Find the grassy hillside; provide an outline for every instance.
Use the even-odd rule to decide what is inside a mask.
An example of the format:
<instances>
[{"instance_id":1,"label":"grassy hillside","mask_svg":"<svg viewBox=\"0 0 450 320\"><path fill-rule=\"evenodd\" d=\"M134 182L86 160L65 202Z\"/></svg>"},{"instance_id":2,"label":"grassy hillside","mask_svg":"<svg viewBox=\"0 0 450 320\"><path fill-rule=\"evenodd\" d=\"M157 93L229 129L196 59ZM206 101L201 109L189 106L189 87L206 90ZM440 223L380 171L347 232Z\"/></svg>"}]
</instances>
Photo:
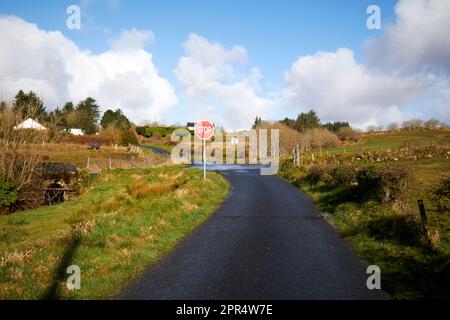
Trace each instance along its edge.
<instances>
[{"instance_id":1,"label":"grassy hillside","mask_svg":"<svg viewBox=\"0 0 450 320\"><path fill-rule=\"evenodd\" d=\"M220 204L228 192L228 184L220 175L213 173L208 174L208 180L204 181L200 171L173 166L166 166L152 169L122 170L105 171L97 177L89 191L77 200L60 205L22 212L9 216L0 216L0 299L68 299L107 298L115 295L141 272L166 254L182 239L206 219ZM81 270L81 290L69 291L64 284L67 277L66 268L70 265L78 265Z\"/></svg>"},{"instance_id":2,"label":"grassy hillside","mask_svg":"<svg viewBox=\"0 0 450 320\"><path fill-rule=\"evenodd\" d=\"M335 153L352 152L360 152L364 150L369 151L371 150L396 149L407 146L422 146L436 144L450 145L450 131L438 130L416 130L414 131L405 131L382 134L370 134L364 135L360 142L341 146L336 148L325 150L323 152Z\"/></svg>"}]
</instances>

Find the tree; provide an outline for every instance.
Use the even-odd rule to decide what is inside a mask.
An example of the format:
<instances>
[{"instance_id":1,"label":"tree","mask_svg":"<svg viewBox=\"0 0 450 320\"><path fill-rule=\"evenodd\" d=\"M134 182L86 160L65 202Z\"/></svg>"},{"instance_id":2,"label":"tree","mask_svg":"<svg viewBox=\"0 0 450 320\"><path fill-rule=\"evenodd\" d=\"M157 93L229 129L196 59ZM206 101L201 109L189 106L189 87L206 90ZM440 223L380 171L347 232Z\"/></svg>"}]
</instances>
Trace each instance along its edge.
<instances>
[{"instance_id":1,"label":"tree","mask_svg":"<svg viewBox=\"0 0 450 320\"><path fill-rule=\"evenodd\" d=\"M399 126L397 122L392 122L388 124L387 129L390 131L394 131L398 130Z\"/></svg>"},{"instance_id":2,"label":"tree","mask_svg":"<svg viewBox=\"0 0 450 320\"><path fill-rule=\"evenodd\" d=\"M104 114L100 122L101 127L104 129L108 127L109 125L113 125L119 129L124 130L128 130L131 126L129 119L126 117L120 109L113 111L109 109Z\"/></svg>"},{"instance_id":3,"label":"tree","mask_svg":"<svg viewBox=\"0 0 450 320\"><path fill-rule=\"evenodd\" d=\"M259 117L257 116L252 127L252 129L256 129L258 126L259 125L263 122L262 121L261 117Z\"/></svg>"},{"instance_id":4,"label":"tree","mask_svg":"<svg viewBox=\"0 0 450 320\"><path fill-rule=\"evenodd\" d=\"M433 130L437 129L437 128L439 125L439 120L432 118L427 121L426 121L424 125L425 125L425 128L429 130Z\"/></svg>"},{"instance_id":5,"label":"tree","mask_svg":"<svg viewBox=\"0 0 450 320\"><path fill-rule=\"evenodd\" d=\"M0 100L0 113L4 113L7 110L8 106L7 102L2 100L1 102Z\"/></svg>"},{"instance_id":6,"label":"tree","mask_svg":"<svg viewBox=\"0 0 450 320\"><path fill-rule=\"evenodd\" d=\"M301 132L302 132L308 129L311 129L320 127L320 120L315 111L311 110L308 112L299 114L296 121L296 129Z\"/></svg>"},{"instance_id":7,"label":"tree","mask_svg":"<svg viewBox=\"0 0 450 320\"><path fill-rule=\"evenodd\" d=\"M342 127L338 130L337 135L341 141L351 141L356 142L359 140L360 136L359 132L356 131L350 127Z\"/></svg>"},{"instance_id":8,"label":"tree","mask_svg":"<svg viewBox=\"0 0 450 320\"><path fill-rule=\"evenodd\" d=\"M329 122L322 125L322 127L327 129L332 132L337 133L342 128L349 128L350 126L348 122L348 121L337 121L333 122Z\"/></svg>"},{"instance_id":9,"label":"tree","mask_svg":"<svg viewBox=\"0 0 450 320\"><path fill-rule=\"evenodd\" d=\"M293 119L287 118L286 116L286 118L280 121L280 123L281 123L287 126L292 129L296 129L296 121Z\"/></svg>"},{"instance_id":10,"label":"tree","mask_svg":"<svg viewBox=\"0 0 450 320\"><path fill-rule=\"evenodd\" d=\"M89 97L79 102L75 110L76 112L76 122L78 128L82 129L85 134L94 134L97 130L97 124L100 113L99 108L94 98Z\"/></svg>"},{"instance_id":11,"label":"tree","mask_svg":"<svg viewBox=\"0 0 450 320\"><path fill-rule=\"evenodd\" d=\"M69 101L65 103L62 109L62 112L67 114L68 113L75 111L75 108L73 102Z\"/></svg>"},{"instance_id":12,"label":"tree","mask_svg":"<svg viewBox=\"0 0 450 320\"><path fill-rule=\"evenodd\" d=\"M410 120L403 122L402 127L407 130L415 130L424 127L424 121L420 119L413 119L411 120Z\"/></svg>"},{"instance_id":13,"label":"tree","mask_svg":"<svg viewBox=\"0 0 450 320\"><path fill-rule=\"evenodd\" d=\"M306 136L306 140L309 145L314 148L319 148L320 150L323 148L332 148L338 146L340 143L340 141L336 134L332 133L327 129L321 128L312 128L314 129L309 129L305 131L304 135Z\"/></svg>"},{"instance_id":14,"label":"tree","mask_svg":"<svg viewBox=\"0 0 450 320\"><path fill-rule=\"evenodd\" d=\"M27 118L31 118L35 119L40 120L44 119L47 115L43 102L32 90L28 93L24 93L21 89L15 97L13 105L13 112L18 118L22 120Z\"/></svg>"}]
</instances>

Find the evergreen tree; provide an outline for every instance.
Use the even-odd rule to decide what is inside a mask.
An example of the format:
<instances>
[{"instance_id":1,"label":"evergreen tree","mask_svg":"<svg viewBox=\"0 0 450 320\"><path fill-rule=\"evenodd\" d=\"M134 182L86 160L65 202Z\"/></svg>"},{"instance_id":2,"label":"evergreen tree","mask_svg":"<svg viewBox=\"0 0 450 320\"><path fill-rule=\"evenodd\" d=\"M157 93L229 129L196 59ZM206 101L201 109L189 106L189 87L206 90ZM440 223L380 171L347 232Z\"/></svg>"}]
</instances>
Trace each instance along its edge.
<instances>
[{"instance_id":1,"label":"evergreen tree","mask_svg":"<svg viewBox=\"0 0 450 320\"><path fill-rule=\"evenodd\" d=\"M262 121L261 117L259 117L257 116L252 127L252 129L256 129L258 125L262 123Z\"/></svg>"},{"instance_id":2,"label":"evergreen tree","mask_svg":"<svg viewBox=\"0 0 450 320\"><path fill-rule=\"evenodd\" d=\"M21 119L32 118L38 120L42 120L46 118L47 114L42 100L32 91L24 93L21 89L16 96L13 105L13 111L18 118Z\"/></svg>"},{"instance_id":3,"label":"evergreen tree","mask_svg":"<svg viewBox=\"0 0 450 320\"><path fill-rule=\"evenodd\" d=\"M79 102L75 110L76 114L76 127L82 129L85 134L92 134L96 133L97 129L97 123L99 118L100 112L99 110L100 108L96 102L96 100L90 97L86 98L86 99Z\"/></svg>"},{"instance_id":4,"label":"evergreen tree","mask_svg":"<svg viewBox=\"0 0 450 320\"><path fill-rule=\"evenodd\" d=\"M308 112L299 114L296 121L296 130L300 131L301 132L305 131L307 129L311 129L316 128L320 126L320 120L315 111L311 110Z\"/></svg>"},{"instance_id":5,"label":"evergreen tree","mask_svg":"<svg viewBox=\"0 0 450 320\"><path fill-rule=\"evenodd\" d=\"M129 129L131 126L129 119L126 117L120 109L113 111L109 109L104 114L100 122L100 124L104 129L110 125L113 124L116 128L120 129L125 130Z\"/></svg>"},{"instance_id":6,"label":"evergreen tree","mask_svg":"<svg viewBox=\"0 0 450 320\"><path fill-rule=\"evenodd\" d=\"M322 125L322 126L332 132L337 133L341 128L350 127L349 123L346 120L345 122L341 121L336 121L334 122L327 122L327 123Z\"/></svg>"}]
</instances>

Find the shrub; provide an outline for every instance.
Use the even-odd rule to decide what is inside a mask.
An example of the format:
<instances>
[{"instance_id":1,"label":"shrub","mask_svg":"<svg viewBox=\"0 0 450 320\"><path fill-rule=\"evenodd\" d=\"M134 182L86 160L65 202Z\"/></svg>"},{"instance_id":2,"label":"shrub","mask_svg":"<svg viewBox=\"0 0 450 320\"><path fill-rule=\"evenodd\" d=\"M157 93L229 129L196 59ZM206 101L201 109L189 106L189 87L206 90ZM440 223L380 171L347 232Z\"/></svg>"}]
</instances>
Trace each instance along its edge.
<instances>
[{"instance_id":1,"label":"shrub","mask_svg":"<svg viewBox=\"0 0 450 320\"><path fill-rule=\"evenodd\" d=\"M356 178L358 185L358 192L368 198L373 198L386 204L392 205L395 210L402 212L406 211L407 207L409 191L414 179L411 170L403 166L386 166L379 168L372 166L368 166L359 171Z\"/></svg>"},{"instance_id":2,"label":"shrub","mask_svg":"<svg viewBox=\"0 0 450 320\"><path fill-rule=\"evenodd\" d=\"M132 145L138 145L139 143L139 142L135 133L134 130L130 129L131 130L123 131L120 137L120 144L125 146Z\"/></svg>"},{"instance_id":3,"label":"shrub","mask_svg":"<svg viewBox=\"0 0 450 320\"><path fill-rule=\"evenodd\" d=\"M147 138L149 138L157 135L161 137L164 137L172 135L170 134L177 128L171 127L154 127L144 126L142 127L136 127L136 133Z\"/></svg>"},{"instance_id":4,"label":"shrub","mask_svg":"<svg viewBox=\"0 0 450 320\"><path fill-rule=\"evenodd\" d=\"M272 122L262 121L256 127L257 130L264 129L270 130L273 129L279 129L279 135L280 139L279 140L280 144L279 147L280 155L291 155L293 150L296 145L302 145L302 135L297 130L293 129L282 123L277 122L273 123Z\"/></svg>"},{"instance_id":5,"label":"shrub","mask_svg":"<svg viewBox=\"0 0 450 320\"><path fill-rule=\"evenodd\" d=\"M328 165L323 164L319 165L314 165L310 167L308 171L307 180L313 183L323 182L328 183L332 182L333 178L330 174L331 169L333 168Z\"/></svg>"},{"instance_id":6,"label":"shrub","mask_svg":"<svg viewBox=\"0 0 450 320\"><path fill-rule=\"evenodd\" d=\"M99 134L101 135L94 135L72 136L68 136L61 139L61 142L65 143L80 144L90 144L94 142L98 142L102 145L112 145L114 142L112 137L107 135Z\"/></svg>"},{"instance_id":7,"label":"shrub","mask_svg":"<svg viewBox=\"0 0 450 320\"><path fill-rule=\"evenodd\" d=\"M305 132L305 139L308 144L314 148L333 148L339 145L341 141L339 139L336 134L333 133L326 129L320 128L314 128Z\"/></svg>"},{"instance_id":8,"label":"shrub","mask_svg":"<svg viewBox=\"0 0 450 320\"><path fill-rule=\"evenodd\" d=\"M351 141L355 142L359 141L360 137L360 133L356 131L350 127L343 127L338 130L337 135L341 141Z\"/></svg>"},{"instance_id":9,"label":"shrub","mask_svg":"<svg viewBox=\"0 0 450 320\"><path fill-rule=\"evenodd\" d=\"M368 166L361 169L356 175L356 179L358 187L359 194L364 195L370 198L379 198L379 191L381 183L381 179L379 171L373 166Z\"/></svg>"},{"instance_id":10,"label":"shrub","mask_svg":"<svg viewBox=\"0 0 450 320\"><path fill-rule=\"evenodd\" d=\"M443 213L450 213L450 177L444 177L439 183L432 191L432 199L435 201L438 212Z\"/></svg>"},{"instance_id":11,"label":"shrub","mask_svg":"<svg viewBox=\"0 0 450 320\"><path fill-rule=\"evenodd\" d=\"M77 169L76 173L75 174L70 180L68 184L70 188L72 188L77 195L79 195L85 191L89 185L90 181L90 179L89 170L84 168L85 169Z\"/></svg>"},{"instance_id":12,"label":"shrub","mask_svg":"<svg viewBox=\"0 0 450 320\"><path fill-rule=\"evenodd\" d=\"M19 194L17 189L13 183L6 181L0 181L0 213L2 209L8 209L8 210L13 206L14 206L18 199Z\"/></svg>"},{"instance_id":13,"label":"shrub","mask_svg":"<svg viewBox=\"0 0 450 320\"><path fill-rule=\"evenodd\" d=\"M401 212L405 212L407 208L408 198L409 192L414 179L412 172L409 168L402 166L386 166L381 169L380 179L382 195L382 201L385 203L392 204L394 209Z\"/></svg>"},{"instance_id":14,"label":"shrub","mask_svg":"<svg viewBox=\"0 0 450 320\"><path fill-rule=\"evenodd\" d=\"M349 186L350 186L355 183L356 183L356 179L357 171L356 167L349 165L342 165L334 167L330 170L330 174L333 178L333 182L338 185Z\"/></svg>"}]
</instances>

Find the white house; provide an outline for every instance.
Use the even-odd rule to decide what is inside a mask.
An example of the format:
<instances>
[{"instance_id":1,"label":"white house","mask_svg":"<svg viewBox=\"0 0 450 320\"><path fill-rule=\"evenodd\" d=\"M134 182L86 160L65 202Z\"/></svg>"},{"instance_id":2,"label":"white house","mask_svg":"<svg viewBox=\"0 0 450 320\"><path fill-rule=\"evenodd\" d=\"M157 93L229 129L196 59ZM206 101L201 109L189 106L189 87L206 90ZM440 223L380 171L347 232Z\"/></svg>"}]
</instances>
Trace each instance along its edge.
<instances>
[{"instance_id":1,"label":"white house","mask_svg":"<svg viewBox=\"0 0 450 320\"><path fill-rule=\"evenodd\" d=\"M69 133L73 135L78 136L84 135L83 130L81 129L75 128L71 128L70 130L69 128Z\"/></svg>"},{"instance_id":2,"label":"white house","mask_svg":"<svg viewBox=\"0 0 450 320\"><path fill-rule=\"evenodd\" d=\"M28 119L14 127L14 129L32 129L41 131L42 130L46 130L48 129L36 121L30 118L28 118Z\"/></svg>"}]
</instances>

